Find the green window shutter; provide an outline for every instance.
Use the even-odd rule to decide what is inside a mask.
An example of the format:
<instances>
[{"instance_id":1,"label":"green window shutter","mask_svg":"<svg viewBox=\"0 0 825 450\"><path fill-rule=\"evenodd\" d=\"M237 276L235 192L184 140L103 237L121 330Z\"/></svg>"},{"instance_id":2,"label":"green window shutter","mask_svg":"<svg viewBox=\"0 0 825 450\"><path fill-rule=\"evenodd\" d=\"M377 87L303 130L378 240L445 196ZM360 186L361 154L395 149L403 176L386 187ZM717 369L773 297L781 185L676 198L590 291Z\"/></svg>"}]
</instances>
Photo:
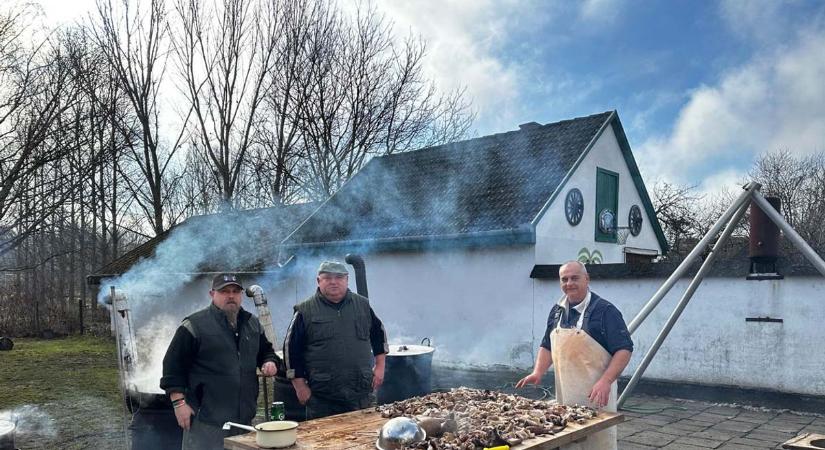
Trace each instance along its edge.
<instances>
[{"instance_id":1,"label":"green window shutter","mask_svg":"<svg viewBox=\"0 0 825 450\"><path fill-rule=\"evenodd\" d=\"M595 240L599 242L616 242L616 234L614 228L618 226L618 190L619 174L608 170L597 167L597 171L595 209L596 220L595 231ZM612 223L609 222L612 215ZM608 221L604 223L606 218Z\"/></svg>"}]
</instances>

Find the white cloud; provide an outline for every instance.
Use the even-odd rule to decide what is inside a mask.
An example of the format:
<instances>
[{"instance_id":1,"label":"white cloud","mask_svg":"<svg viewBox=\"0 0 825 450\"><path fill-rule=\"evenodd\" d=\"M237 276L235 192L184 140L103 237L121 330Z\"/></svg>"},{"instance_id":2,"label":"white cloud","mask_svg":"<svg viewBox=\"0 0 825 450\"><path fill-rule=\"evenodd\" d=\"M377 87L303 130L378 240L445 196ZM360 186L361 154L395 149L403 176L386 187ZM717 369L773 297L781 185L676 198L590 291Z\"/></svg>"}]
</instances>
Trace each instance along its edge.
<instances>
[{"instance_id":1,"label":"white cloud","mask_svg":"<svg viewBox=\"0 0 825 450\"><path fill-rule=\"evenodd\" d=\"M708 162L719 161L725 162L746 161L737 171L746 172L752 159L760 153L784 148L802 154L825 150L825 86L822 82L825 75L825 31L802 31L789 46L770 48L744 65L727 71L716 84L702 86L691 92L670 133L652 137L637 148L643 172L675 181L693 183L698 172L707 170ZM730 168L720 163L716 171Z\"/></svg>"},{"instance_id":2,"label":"white cloud","mask_svg":"<svg viewBox=\"0 0 825 450\"><path fill-rule=\"evenodd\" d=\"M794 18L788 14L783 14L783 9L792 6L793 2L784 2L769 0L725 0L719 3L720 16L737 36L744 40L756 40L767 43L772 42L786 34L790 30L794 30Z\"/></svg>"},{"instance_id":3,"label":"white cloud","mask_svg":"<svg viewBox=\"0 0 825 450\"><path fill-rule=\"evenodd\" d=\"M696 194L704 197L706 201L716 198L725 197L731 193L737 195L742 192L743 181L747 176L747 170L728 169L717 172L703 179L696 187Z\"/></svg>"},{"instance_id":4,"label":"white cloud","mask_svg":"<svg viewBox=\"0 0 825 450\"><path fill-rule=\"evenodd\" d=\"M395 23L395 32L403 35L406 29L426 40L428 53L425 63L425 70L443 92L466 87L467 93L479 115L480 120L489 122L480 126L501 123L505 128L511 126L513 117L518 115L519 103L519 64L503 62L493 55L503 41L503 36L511 27L519 26L518 20L509 12L521 9L508 2L493 2L489 0L440 2L403 1L381 2L376 5Z\"/></svg>"}]
</instances>

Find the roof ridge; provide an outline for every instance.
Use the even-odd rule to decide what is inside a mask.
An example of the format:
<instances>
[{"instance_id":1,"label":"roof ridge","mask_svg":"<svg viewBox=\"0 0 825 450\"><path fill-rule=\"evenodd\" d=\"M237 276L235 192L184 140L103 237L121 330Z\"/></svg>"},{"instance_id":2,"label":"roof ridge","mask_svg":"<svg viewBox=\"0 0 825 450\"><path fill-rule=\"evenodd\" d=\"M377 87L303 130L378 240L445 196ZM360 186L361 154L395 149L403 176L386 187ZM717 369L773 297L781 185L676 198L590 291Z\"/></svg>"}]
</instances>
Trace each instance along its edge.
<instances>
[{"instance_id":1,"label":"roof ridge","mask_svg":"<svg viewBox=\"0 0 825 450\"><path fill-rule=\"evenodd\" d=\"M394 157L410 157L407 155L418 155L424 152L431 151L444 150L454 146L467 145L471 142L475 141L488 140L495 138L501 138L511 134L524 133L530 133L539 130L546 131L551 127L572 122L595 118L599 116L608 116L615 110L609 110L602 112L543 124L531 129L518 129L505 131L451 142L417 149L378 156L373 159L391 159Z\"/></svg>"}]
</instances>

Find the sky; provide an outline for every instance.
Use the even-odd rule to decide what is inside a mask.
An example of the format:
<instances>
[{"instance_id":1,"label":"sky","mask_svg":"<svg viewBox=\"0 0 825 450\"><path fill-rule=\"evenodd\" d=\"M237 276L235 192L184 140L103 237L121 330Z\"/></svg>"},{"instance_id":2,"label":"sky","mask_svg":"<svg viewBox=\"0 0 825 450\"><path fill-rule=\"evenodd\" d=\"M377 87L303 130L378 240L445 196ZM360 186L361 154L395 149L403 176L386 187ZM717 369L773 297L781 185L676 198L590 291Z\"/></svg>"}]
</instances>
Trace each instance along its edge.
<instances>
[{"instance_id":1,"label":"sky","mask_svg":"<svg viewBox=\"0 0 825 450\"><path fill-rule=\"evenodd\" d=\"M705 193L739 186L758 155L784 149L801 156L825 150L825 2L817 0L739 0L717 1L691 0L545 0L541 1L475 0L377 0L374 6L390 20L400 38L412 33L427 41L426 71L443 92L464 87L477 115L472 134L478 136L518 129L519 124L533 121L547 123L616 109L648 187L657 180L697 186ZM46 16L57 23L74 21L94 6L93 0L40 0Z\"/></svg>"}]
</instances>

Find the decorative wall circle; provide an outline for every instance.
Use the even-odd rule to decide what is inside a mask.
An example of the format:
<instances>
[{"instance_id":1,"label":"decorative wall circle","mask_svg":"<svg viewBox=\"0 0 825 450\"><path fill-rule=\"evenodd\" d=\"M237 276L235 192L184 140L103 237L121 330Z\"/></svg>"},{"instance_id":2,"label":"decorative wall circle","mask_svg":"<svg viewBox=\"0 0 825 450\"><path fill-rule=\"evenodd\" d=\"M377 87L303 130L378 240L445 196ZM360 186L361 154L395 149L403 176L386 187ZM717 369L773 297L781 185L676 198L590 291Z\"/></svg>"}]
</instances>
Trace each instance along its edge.
<instances>
[{"instance_id":1,"label":"decorative wall circle","mask_svg":"<svg viewBox=\"0 0 825 450\"><path fill-rule=\"evenodd\" d=\"M583 196L581 192L578 188L574 188L569 190L566 196L565 203L565 216L569 224L573 226L578 225L583 217L584 207Z\"/></svg>"},{"instance_id":2,"label":"decorative wall circle","mask_svg":"<svg viewBox=\"0 0 825 450\"><path fill-rule=\"evenodd\" d=\"M628 225L630 229L630 233L634 236L638 236L640 234L643 222L643 218L640 207L637 205L633 205L630 209L628 217Z\"/></svg>"}]
</instances>

